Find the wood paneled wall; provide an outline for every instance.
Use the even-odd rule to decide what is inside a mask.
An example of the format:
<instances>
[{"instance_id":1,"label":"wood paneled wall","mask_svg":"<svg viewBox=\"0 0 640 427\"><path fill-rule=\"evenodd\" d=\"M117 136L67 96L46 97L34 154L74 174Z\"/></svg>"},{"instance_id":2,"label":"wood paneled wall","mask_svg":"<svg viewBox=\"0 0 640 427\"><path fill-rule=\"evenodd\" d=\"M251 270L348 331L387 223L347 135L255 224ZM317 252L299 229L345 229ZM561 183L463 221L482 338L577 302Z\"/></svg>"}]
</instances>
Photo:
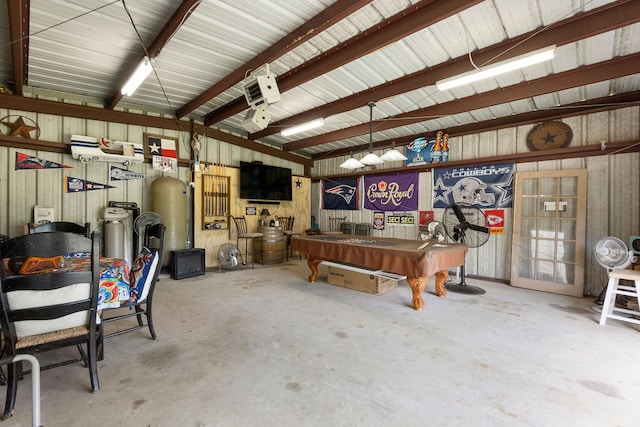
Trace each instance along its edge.
<instances>
[{"instance_id":1,"label":"wood paneled wall","mask_svg":"<svg viewBox=\"0 0 640 427\"><path fill-rule=\"evenodd\" d=\"M240 193L239 168L211 165L206 171L195 173L194 203L194 223L195 247L206 248L206 268L218 267L217 250L224 243L236 243L237 231L232 219L225 229L203 230L202 218L200 214L202 210L202 174L206 173L230 177L231 201L230 214L237 217L245 216L249 232L257 231L260 212L266 207L272 215L268 219L273 219L277 216L294 216L294 230L303 234L306 229L310 227L310 178L295 176L291 177L294 183L299 180L301 185L293 185L293 201L282 201L277 204L257 204L238 197ZM256 215L246 215L246 207L256 207Z\"/></svg>"}]
</instances>

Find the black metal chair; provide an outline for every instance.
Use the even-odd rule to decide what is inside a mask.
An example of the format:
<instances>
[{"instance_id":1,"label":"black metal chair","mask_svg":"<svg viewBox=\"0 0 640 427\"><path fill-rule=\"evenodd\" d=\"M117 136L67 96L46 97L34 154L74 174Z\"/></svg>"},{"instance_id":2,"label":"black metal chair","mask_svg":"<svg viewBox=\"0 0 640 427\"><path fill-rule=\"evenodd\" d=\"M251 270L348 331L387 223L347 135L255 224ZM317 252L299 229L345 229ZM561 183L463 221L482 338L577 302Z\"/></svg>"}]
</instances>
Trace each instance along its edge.
<instances>
[{"instance_id":1,"label":"black metal chair","mask_svg":"<svg viewBox=\"0 0 640 427\"><path fill-rule=\"evenodd\" d=\"M355 225L353 234L358 235L366 236L370 236L371 234L372 225L369 223L357 223Z\"/></svg>"},{"instance_id":2,"label":"black metal chair","mask_svg":"<svg viewBox=\"0 0 640 427\"><path fill-rule=\"evenodd\" d=\"M254 259L255 255L254 252L255 244L254 239L264 237L264 233L253 232L255 233L249 233L248 231L245 217L232 217L236 227L237 232L236 241L236 245L240 250L239 242L240 238L245 240L245 250L243 254L243 264L246 264L246 260L248 256L251 255L251 264L254 269ZM249 255L248 249L248 241L251 240L252 246L251 252Z\"/></svg>"},{"instance_id":3,"label":"black metal chair","mask_svg":"<svg viewBox=\"0 0 640 427\"><path fill-rule=\"evenodd\" d=\"M82 361L88 366L92 392L99 391L97 363L98 348L101 335L101 326L97 321L97 305L99 290L100 264L99 252L101 235L96 230L90 239L76 234L60 232L50 232L24 235L2 242L0 248L3 266L0 270L0 320L4 344L2 359L16 360L15 356L23 354L36 354L75 345L80 353L80 357L43 366L42 370ZM18 380L23 374L21 362L14 362L7 365L7 381L6 402L3 420L12 416L16 400ZM63 267L64 254L86 253L88 268L66 271Z\"/></svg>"},{"instance_id":4,"label":"black metal chair","mask_svg":"<svg viewBox=\"0 0 640 427\"><path fill-rule=\"evenodd\" d=\"M28 233L30 234L46 232L65 232L83 235L88 238L91 236L91 227L89 222L82 225L76 223L64 221L55 221L57 222L52 222L35 225L30 223L28 226Z\"/></svg>"},{"instance_id":5,"label":"black metal chair","mask_svg":"<svg viewBox=\"0 0 640 427\"><path fill-rule=\"evenodd\" d=\"M299 236L302 234L299 232L293 231L294 221L295 223L295 217L292 216L288 217L278 217L278 220L282 229L283 233L286 237L286 257L288 261L291 251L290 247L291 237L294 236ZM301 252L300 254L300 260L301 258Z\"/></svg>"},{"instance_id":6,"label":"black metal chair","mask_svg":"<svg viewBox=\"0 0 640 427\"><path fill-rule=\"evenodd\" d=\"M138 325L119 330L103 335L107 338L131 332L148 326L153 341L157 338L153 323L152 310L153 295L162 265L164 238L167 227L163 224L154 224L146 227L143 241L144 246L148 251L143 250L135 260L131 270L132 279L130 284L132 289L137 289L132 296L133 311L126 305L116 308L103 310L103 320L105 324L136 316ZM116 315L111 314L128 310L128 312ZM146 275L142 273L147 265Z\"/></svg>"},{"instance_id":7,"label":"black metal chair","mask_svg":"<svg viewBox=\"0 0 640 427\"><path fill-rule=\"evenodd\" d=\"M344 234L354 234L355 226L356 224L352 222L343 222L340 227L340 231Z\"/></svg>"}]
</instances>

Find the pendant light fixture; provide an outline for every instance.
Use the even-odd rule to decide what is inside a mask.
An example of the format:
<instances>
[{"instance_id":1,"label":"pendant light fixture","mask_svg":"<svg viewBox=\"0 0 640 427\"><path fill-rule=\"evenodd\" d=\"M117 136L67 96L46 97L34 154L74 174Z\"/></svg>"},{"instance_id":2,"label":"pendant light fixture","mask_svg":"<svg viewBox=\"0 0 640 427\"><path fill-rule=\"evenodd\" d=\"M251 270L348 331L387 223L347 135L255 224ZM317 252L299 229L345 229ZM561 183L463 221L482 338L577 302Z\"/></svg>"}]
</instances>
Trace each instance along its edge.
<instances>
[{"instance_id":1,"label":"pendant light fixture","mask_svg":"<svg viewBox=\"0 0 640 427\"><path fill-rule=\"evenodd\" d=\"M380 158L385 161L401 161L408 160L406 159L408 158L395 148L395 142L394 142L391 149L382 155Z\"/></svg>"},{"instance_id":2,"label":"pendant light fixture","mask_svg":"<svg viewBox=\"0 0 640 427\"><path fill-rule=\"evenodd\" d=\"M403 155L400 151L395 148L395 144L394 142L392 148L380 157L373 152L373 139L372 135L373 131L373 108L376 104L373 102L368 102L368 106L370 110L369 127L369 141L368 154L366 155L359 161L350 154L350 158L348 159L340 165L341 168L350 169L354 169L361 168L366 166L382 164L386 161L402 161L407 160L407 157Z\"/></svg>"},{"instance_id":3,"label":"pendant light fixture","mask_svg":"<svg viewBox=\"0 0 640 427\"><path fill-rule=\"evenodd\" d=\"M356 169L365 167L365 165L359 161L350 154L350 158L343 162L339 167L347 169Z\"/></svg>"},{"instance_id":4,"label":"pendant light fixture","mask_svg":"<svg viewBox=\"0 0 640 427\"><path fill-rule=\"evenodd\" d=\"M369 131L369 151L367 155L360 160L360 163L367 165L373 165L382 164L385 162L380 157L373 152L372 140L373 124L373 108L376 104L373 102L369 102L368 105L370 110Z\"/></svg>"}]
</instances>

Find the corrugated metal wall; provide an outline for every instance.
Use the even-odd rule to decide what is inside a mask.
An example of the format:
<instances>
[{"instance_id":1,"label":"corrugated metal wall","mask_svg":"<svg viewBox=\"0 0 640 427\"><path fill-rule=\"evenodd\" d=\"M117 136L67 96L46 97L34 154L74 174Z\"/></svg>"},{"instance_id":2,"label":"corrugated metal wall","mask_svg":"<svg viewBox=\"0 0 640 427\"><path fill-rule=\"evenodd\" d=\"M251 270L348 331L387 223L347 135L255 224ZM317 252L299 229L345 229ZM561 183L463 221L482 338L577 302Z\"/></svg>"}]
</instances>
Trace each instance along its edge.
<instances>
[{"instance_id":1,"label":"corrugated metal wall","mask_svg":"<svg viewBox=\"0 0 640 427\"><path fill-rule=\"evenodd\" d=\"M640 235L640 153L622 153L586 158L570 158L559 160L516 164L516 172L585 168L588 173L587 223L585 273L585 292L590 295L598 295L606 281L606 271L592 257L593 248L599 239L609 235L618 237L628 244L630 235ZM586 146L600 143L640 140L640 108L635 106L618 110L568 118L563 120L572 128L573 134L572 146ZM457 160L482 158L496 156L496 162L500 162L500 156L529 152L525 138L534 125L529 125L477 134L450 138L450 160ZM510 279L510 271L512 232L512 208L505 212L505 232L501 235L492 235L486 245L469 251L466 264L467 274L507 281ZM352 211L321 210L320 182L315 182L312 188L312 212L321 228L328 228L328 218L346 216L348 222L372 222L372 211L363 209ZM419 188L420 193L419 210L432 210L432 174L428 172L420 173ZM385 230L372 232L375 236L418 239L418 226L387 225ZM319 160L314 166L314 177L335 176L345 172L338 167L347 157ZM435 209L435 220L442 219L443 209Z\"/></svg>"},{"instance_id":2,"label":"corrugated metal wall","mask_svg":"<svg viewBox=\"0 0 640 427\"><path fill-rule=\"evenodd\" d=\"M129 168L145 175L145 179L125 181L109 181L109 163L84 164L67 155L0 147L0 233L10 236L22 235L26 223L31 222L34 205L49 206L55 209L56 219L82 223L90 221L94 229L101 229L104 209L110 201L135 201L144 212L151 207L149 187L155 177L176 175L153 171L149 163ZM574 168L586 168L588 172L587 234L585 291L590 294L598 294L605 282L606 272L590 256L595 243L603 236L613 235L627 242L630 235L640 235L640 154L619 153L614 155L516 164L516 171L527 171ZM189 158L189 134L159 129L0 109L0 117L19 115L34 120L40 128L39 140L68 143L71 134L77 134L142 143L144 132L180 138L179 158ZM640 139L640 108L636 106L618 110L563 119L573 130L573 146ZM450 139L450 159L455 160L496 156L498 162L501 155L527 152L526 135L533 126L522 126ZM507 213L505 234L492 236L486 245L470 251L467 260L467 274L508 281L510 273L512 218ZM200 160L217 164L235 166L241 161L261 160L268 164L291 168L294 175L303 175L303 166L232 145L213 140L205 140ZM372 212L367 210L349 211L329 211L320 209L319 182L312 185L311 211L322 228L326 228L328 216L346 216L350 222L372 222ZM72 168L31 171L14 170L16 151L72 166ZM113 185L113 189L74 193L64 193L64 181L67 176ZM419 210L431 210L432 173L420 173L420 194ZM340 174L339 165L345 158L334 158L316 162L313 172L316 177ZM418 227L388 225L386 230L373 234L417 240ZM189 180L190 170L182 166L176 176L186 184ZM442 209L435 211L436 220L442 217Z\"/></svg>"},{"instance_id":3,"label":"corrugated metal wall","mask_svg":"<svg viewBox=\"0 0 640 427\"><path fill-rule=\"evenodd\" d=\"M25 233L26 224L32 221L33 206L45 206L55 208L55 219L80 223L90 222L94 230L103 228L104 209L110 201L120 201L135 202L143 213L151 209L150 186L155 178L163 176L178 178L185 183L185 192L190 192L187 185L191 176L190 168L180 167L177 174L154 171L149 163L125 168L122 164L102 162L83 163L73 159L71 155L32 150L0 147L0 234L14 237ZM8 118L2 121L14 122L21 116L30 123L35 122L40 129L37 140L69 144L71 135L75 134L143 144L143 134L147 133L179 138L179 159L190 159L190 135L186 132L180 132L148 127L121 124L4 109L0 108L0 118ZM294 175L304 175L304 166L293 164L278 158L215 140L203 137L200 161L237 167L240 161L262 161L266 164L291 168ZM15 170L16 151L66 165L72 168L37 170ZM72 177L112 186L115 188L77 193L65 193L65 177ZM110 164L145 175L144 179L121 181L109 181ZM193 236L188 235L184 248L193 246Z\"/></svg>"}]
</instances>

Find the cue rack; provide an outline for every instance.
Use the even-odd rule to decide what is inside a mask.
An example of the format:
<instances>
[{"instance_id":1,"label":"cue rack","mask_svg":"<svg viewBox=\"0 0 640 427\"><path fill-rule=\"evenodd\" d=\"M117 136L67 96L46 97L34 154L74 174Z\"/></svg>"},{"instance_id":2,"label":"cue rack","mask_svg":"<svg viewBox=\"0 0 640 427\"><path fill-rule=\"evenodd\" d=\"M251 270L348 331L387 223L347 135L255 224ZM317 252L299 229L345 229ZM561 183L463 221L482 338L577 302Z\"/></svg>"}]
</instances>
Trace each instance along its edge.
<instances>
[{"instance_id":1,"label":"cue rack","mask_svg":"<svg viewBox=\"0 0 640 427\"><path fill-rule=\"evenodd\" d=\"M229 229L230 215L230 177L214 174L202 173L202 205L203 229L211 230L218 229Z\"/></svg>"}]
</instances>

